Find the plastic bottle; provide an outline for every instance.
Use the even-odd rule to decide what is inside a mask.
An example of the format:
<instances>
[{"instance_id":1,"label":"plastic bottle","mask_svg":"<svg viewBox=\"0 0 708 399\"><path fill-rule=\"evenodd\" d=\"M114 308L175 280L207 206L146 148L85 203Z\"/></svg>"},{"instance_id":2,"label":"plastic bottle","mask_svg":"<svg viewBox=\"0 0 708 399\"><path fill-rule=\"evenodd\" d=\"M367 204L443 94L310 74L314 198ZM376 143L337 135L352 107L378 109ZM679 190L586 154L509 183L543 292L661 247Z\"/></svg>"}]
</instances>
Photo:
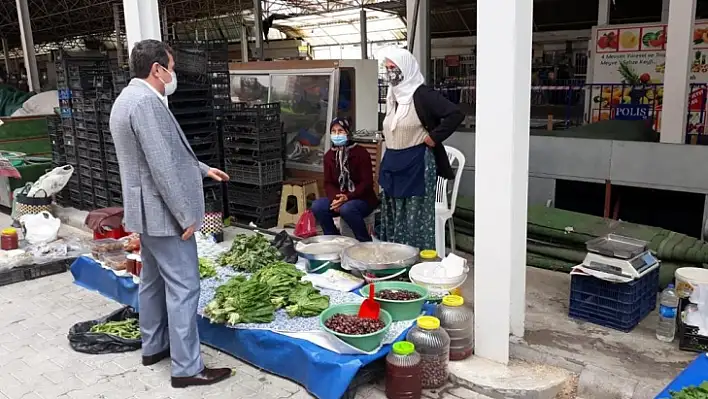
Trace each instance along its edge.
<instances>
[{"instance_id":1,"label":"plastic bottle","mask_svg":"<svg viewBox=\"0 0 708 399\"><path fill-rule=\"evenodd\" d=\"M439 319L442 327L447 332L451 339L450 346L450 360L461 360L467 358L473 354L474 346L474 329L473 331L474 315L472 310L464 306L464 300L461 296L449 295L442 298L442 304L438 305L435 312L435 316Z\"/></svg>"},{"instance_id":2,"label":"plastic bottle","mask_svg":"<svg viewBox=\"0 0 708 399\"><path fill-rule=\"evenodd\" d=\"M421 355L421 375L422 385L424 389L438 388L446 383L449 377L448 370L450 347L450 338L446 331L440 327L440 320L435 317L429 316L422 316L417 319L417 323L407 333L406 340L414 344L417 352Z\"/></svg>"},{"instance_id":3,"label":"plastic bottle","mask_svg":"<svg viewBox=\"0 0 708 399\"><path fill-rule=\"evenodd\" d=\"M401 341L393 344L392 351L386 356L386 367L385 394L388 399L420 399L422 395L422 379L421 356L415 350L415 345L407 341Z\"/></svg>"},{"instance_id":4,"label":"plastic bottle","mask_svg":"<svg viewBox=\"0 0 708 399\"><path fill-rule=\"evenodd\" d=\"M663 290L660 296L659 319L656 330L656 336L658 340L665 342L672 342L675 336L677 311L679 300L673 284L669 284L666 289Z\"/></svg>"}]
</instances>

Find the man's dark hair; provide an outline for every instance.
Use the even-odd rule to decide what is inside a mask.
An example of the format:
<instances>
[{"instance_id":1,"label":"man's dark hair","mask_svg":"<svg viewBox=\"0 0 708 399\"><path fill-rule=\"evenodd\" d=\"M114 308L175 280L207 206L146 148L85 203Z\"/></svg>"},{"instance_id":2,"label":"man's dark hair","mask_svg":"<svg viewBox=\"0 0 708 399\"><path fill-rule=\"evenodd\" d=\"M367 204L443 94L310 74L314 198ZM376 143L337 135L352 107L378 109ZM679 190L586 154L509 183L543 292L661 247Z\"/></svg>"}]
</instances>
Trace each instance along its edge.
<instances>
[{"instance_id":1,"label":"man's dark hair","mask_svg":"<svg viewBox=\"0 0 708 399\"><path fill-rule=\"evenodd\" d=\"M169 45L157 40L148 39L136 43L131 52L130 59L130 68L134 76L141 79L145 79L149 76L153 65L156 63L168 69L169 59L168 54L174 53Z\"/></svg>"}]
</instances>

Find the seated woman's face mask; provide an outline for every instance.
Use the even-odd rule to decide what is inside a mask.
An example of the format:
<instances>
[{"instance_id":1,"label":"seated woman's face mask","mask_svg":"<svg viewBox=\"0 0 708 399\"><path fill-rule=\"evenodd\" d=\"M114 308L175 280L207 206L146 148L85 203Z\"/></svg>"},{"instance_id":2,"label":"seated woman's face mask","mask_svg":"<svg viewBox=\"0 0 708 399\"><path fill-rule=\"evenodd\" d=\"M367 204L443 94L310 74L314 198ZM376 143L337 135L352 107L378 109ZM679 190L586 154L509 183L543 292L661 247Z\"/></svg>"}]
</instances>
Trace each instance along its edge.
<instances>
[{"instance_id":1,"label":"seated woman's face mask","mask_svg":"<svg viewBox=\"0 0 708 399\"><path fill-rule=\"evenodd\" d=\"M343 146L347 144L348 138L347 132L340 126L336 125L337 126L333 126L331 132L330 132L332 144L335 146Z\"/></svg>"}]
</instances>

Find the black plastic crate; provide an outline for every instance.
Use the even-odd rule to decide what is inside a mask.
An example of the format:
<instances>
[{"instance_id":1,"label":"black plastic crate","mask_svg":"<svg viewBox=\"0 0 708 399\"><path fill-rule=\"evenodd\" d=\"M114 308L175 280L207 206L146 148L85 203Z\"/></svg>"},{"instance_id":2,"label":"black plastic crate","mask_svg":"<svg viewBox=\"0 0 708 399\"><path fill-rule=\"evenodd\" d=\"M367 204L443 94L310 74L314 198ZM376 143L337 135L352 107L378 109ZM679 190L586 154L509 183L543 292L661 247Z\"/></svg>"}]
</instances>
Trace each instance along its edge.
<instances>
[{"instance_id":1,"label":"black plastic crate","mask_svg":"<svg viewBox=\"0 0 708 399\"><path fill-rule=\"evenodd\" d=\"M92 169L98 171L103 172L104 168L103 162L102 158L98 157L99 158L89 157L81 157L80 155L80 164L89 166Z\"/></svg>"},{"instance_id":2,"label":"black plastic crate","mask_svg":"<svg viewBox=\"0 0 708 399\"><path fill-rule=\"evenodd\" d=\"M679 349L685 351L697 352L699 353L708 352L708 337L699 334L699 327L686 325L683 321L683 314L686 308L690 303L689 298L681 298L678 306L677 323L677 329L676 334L679 340Z\"/></svg>"},{"instance_id":3,"label":"black plastic crate","mask_svg":"<svg viewBox=\"0 0 708 399\"><path fill-rule=\"evenodd\" d=\"M95 120L75 120L74 123L74 127L76 131L81 130L93 132L98 132L98 125L97 120L93 119Z\"/></svg>"},{"instance_id":4,"label":"black plastic crate","mask_svg":"<svg viewBox=\"0 0 708 399\"><path fill-rule=\"evenodd\" d=\"M640 278L627 283L612 283L591 276L573 275L571 281L569 316L573 318L579 319L625 332L629 332L651 312L656 308L659 279L659 267L657 267Z\"/></svg>"},{"instance_id":5,"label":"black plastic crate","mask_svg":"<svg viewBox=\"0 0 708 399\"><path fill-rule=\"evenodd\" d=\"M273 134L266 134L262 136L252 137L246 137L224 131L223 135L224 147L230 149L236 150L271 151L275 150L283 152L284 144L283 136L280 131L276 130Z\"/></svg>"},{"instance_id":6,"label":"black plastic crate","mask_svg":"<svg viewBox=\"0 0 708 399\"><path fill-rule=\"evenodd\" d=\"M118 159L114 149L112 150L106 149L105 154L104 152L105 159L107 162L118 163Z\"/></svg>"},{"instance_id":7,"label":"black plastic crate","mask_svg":"<svg viewBox=\"0 0 708 399\"><path fill-rule=\"evenodd\" d=\"M242 205L230 204L230 215L239 223L246 224L253 223L262 228L271 228L277 226L279 209L279 205L263 207L246 207Z\"/></svg>"},{"instance_id":8,"label":"black plastic crate","mask_svg":"<svg viewBox=\"0 0 708 399\"><path fill-rule=\"evenodd\" d=\"M280 126L280 103L271 103L252 106L249 106L244 103L232 103L224 110L223 117L225 126L242 127L247 127L260 129L276 127Z\"/></svg>"},{"instance_id":9,"label":"black plastic crate","mask_svg":"<svg viewBox=\"0 0 708 399\"><path fill-rule=\"evenodd\" d=\"M283 160L261 161L226 160L226 166L227 172L231 177L231 181L238 183L258 185L266 185L282 183L283 179Z\"/></svg>"},{"instance_id":10,"label":"black plastic crate","mask_svg":"<svg viewBox=\"0 0 708 399\"><path fill-rule=\"evenodd\" d=\"M1 271L0 272L0 286L12 284L57 274L62 273L67 271L76 258L69 258L40 264L36 264L21 266Z\"/></svg>"},{"instance_id":11,"label":"black plastic crate","mask_svg":"<svg viewBox=\"0 0 708 399\"><path fill-rule=\"evenodd\" d=\"M118 175L119 177L120 171L119 166L117 162L106 162L106 171L110 174Z\"/></svg>"},{"instance_id":12,"label":"black plastic crate","mask_svg":"<svg viewBox=\"0 0 708 399\"><path fill-rule=\"evenodd\" d=\"M82 100L105 100L109 101L113 100L113 93L112 89L108 88L104 88L100 89L84 90L72 89L71 91L72 101L77 99Z\"/></svg>"},{"instance_id":13,"label":"black plastic crate","mask_svg":"<svg viewBox=\"0 0 708 399\"><path fill-rule=\"evenodd\" d=\"M77 145L76 143L77 148L84 149L100 151L102 150L98 135L94 135L85 139L77 140Z\"/></svg>"},{"instance_id":14,"label":"black plastic crate","mask_svg":"<svg viewBox=\"0 0 708 399\"><path fill-rule=\"evenodd\" d=\"M226 148L225 151L225 159L232 161L258 161L281 160L283 159L283 148L274 148L266 150L238 149L238 150Z\"/></svg>"},{"instance_id":15,"label":"black plastic crate","mask_svg":"<svg viewBox=\"0 0 708 399\"><path fill-rule=\"evenodd\" d=\"M280 204L282 192L282 184L276 184L263 186L235 183L228 183L228 195L229 203L233 204L251 206L267 206Z\"/></svg>"}]
</instances>

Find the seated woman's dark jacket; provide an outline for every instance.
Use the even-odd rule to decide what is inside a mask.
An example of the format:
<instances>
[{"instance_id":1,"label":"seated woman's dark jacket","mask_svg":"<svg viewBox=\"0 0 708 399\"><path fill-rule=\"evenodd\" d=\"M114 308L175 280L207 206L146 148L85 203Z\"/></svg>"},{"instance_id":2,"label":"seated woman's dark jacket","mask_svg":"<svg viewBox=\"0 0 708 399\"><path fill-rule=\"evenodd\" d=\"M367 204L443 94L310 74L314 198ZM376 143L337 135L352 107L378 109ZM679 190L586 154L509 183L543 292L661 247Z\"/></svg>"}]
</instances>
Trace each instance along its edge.
<instances>
[{"instance_id":1,"label":"seated woman's dark jacket","mask_svg":"<svg viewBox=\"0 0 708 399\"><path fill-rule=\"evenodd\" d=\"M444 140L451 136L463 121L464 117L458 106L454 104L447 99L438 91L426 85L421 85L415 92L413 96L414 105L418 116L423 126L428 132L431 138L436 144L433 150L438 176L448 179L454 179L455 175L449 161L448 156L442 144Z\"/></svg>"}]
</instances>

